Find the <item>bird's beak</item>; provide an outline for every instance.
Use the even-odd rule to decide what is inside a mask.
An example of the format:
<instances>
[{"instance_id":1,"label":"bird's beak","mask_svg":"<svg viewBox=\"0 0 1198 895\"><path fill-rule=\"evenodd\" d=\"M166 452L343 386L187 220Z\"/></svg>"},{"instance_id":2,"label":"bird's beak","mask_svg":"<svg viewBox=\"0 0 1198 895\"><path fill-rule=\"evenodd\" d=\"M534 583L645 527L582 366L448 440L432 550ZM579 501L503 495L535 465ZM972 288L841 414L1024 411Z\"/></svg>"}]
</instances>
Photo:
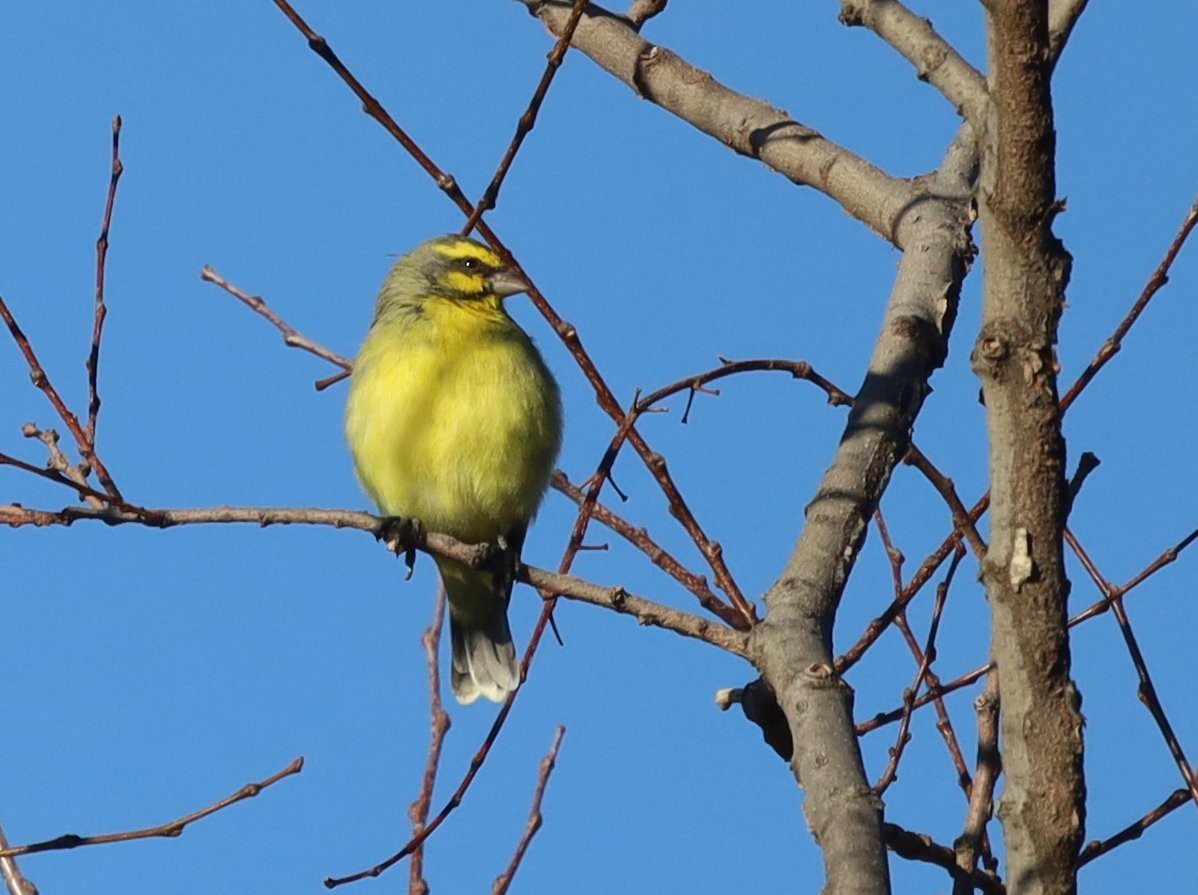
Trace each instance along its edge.
<instances>
[{"instance_id":1,"label":"bird's beak","mask_svg":"<svg viewBox=\"0 0 1198 895\"><path fill-rule=\"evenodd\" d=\"M492 292L502 298L528 291L531 287L530 283L522 277L512 271L504 269L493 274L490 279L490 285Z\"/></svg>"}]
</instances>

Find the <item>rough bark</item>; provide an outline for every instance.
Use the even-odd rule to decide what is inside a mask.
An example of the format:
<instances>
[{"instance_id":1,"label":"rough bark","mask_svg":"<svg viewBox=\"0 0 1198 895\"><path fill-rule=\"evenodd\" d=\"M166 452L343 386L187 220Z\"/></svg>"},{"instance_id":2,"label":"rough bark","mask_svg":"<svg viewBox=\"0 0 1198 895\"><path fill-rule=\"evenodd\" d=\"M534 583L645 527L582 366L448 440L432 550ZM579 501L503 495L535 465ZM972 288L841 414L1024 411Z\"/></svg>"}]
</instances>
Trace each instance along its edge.
<instances>
[{"instance_id":1,"label":"rough bark","mask_svg":"<svg viewBox=\"0 0 1198 895\"><path fill-rule=\"evenodd\" d=\"M1080 698L1071 678L1066 606L1069 585L1064 570L1062 537L1066 510L1065 449L1057 394L1055 346L1071 258L1052 232L1052 221L1059 208L1055 196L1055 137L1050 86L1052 63L1047 4L1044 0L1006 0L990 4L990 60L992 107L986 126L982 163L980 217L982 227L985 295L982 326L972 357L987 408L991 479L991 532L982 574L992 615L992 646L999 673L1002 710L1001 739L1006 781L998 812L1004 827L1009 891L1024 893L1074 893L1075 864L1085 825Z\"/></svg>"}]
</instances>

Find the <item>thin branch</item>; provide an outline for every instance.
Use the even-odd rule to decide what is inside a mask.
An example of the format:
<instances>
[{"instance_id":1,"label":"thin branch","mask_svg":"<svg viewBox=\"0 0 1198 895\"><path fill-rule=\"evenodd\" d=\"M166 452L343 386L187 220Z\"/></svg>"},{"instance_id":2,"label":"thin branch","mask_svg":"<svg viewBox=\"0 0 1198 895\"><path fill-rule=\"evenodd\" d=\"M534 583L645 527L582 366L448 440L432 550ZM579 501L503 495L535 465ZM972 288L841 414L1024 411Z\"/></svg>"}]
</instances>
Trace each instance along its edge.
<instances>
[{"instance_id":1,"label":"thin branch","mask_svg":"<svg viewBox=\"0 0 1198 895\"><path fill-rule=\"evenodd\" d=\"M88 384L88 421L85 429L88 443L94 446L96 439L96 426L101 403L97 386L99 355L104 322L107 314L105 299L105 277L106 261L109 244L109 235L118 182L124 170L119 154L119 140L123 119L118 115L112 121L112 150L110 178L100 234L96 246L96 267L93 330L90 349L86 364Z\"/></svg>"},{"instance_id":2,"label":"thin branch","mask_svg":"<svg viewBox=\"0 0 1198 895\"><path fill-rule=\"evenodd\" d=\"M527 136L535 127L537 116L553 80L563 61L576 27L588 0L575 0L570 16L561 35L548 55L547 64L528 106L519 119L516 131L492 179L460 231L463 236L468 236L474 229L484 214L494 208L502 185L519 150Z\"/></svg>"},{"instance_id":3,"label":"thin branch","mask_svg":"<svg viewBox=\"0 0 1198 895\"><path fill-rule=\"evenodd\" d=\"M1001 769L1001 757L998 746L999 691L997 673L991 673L987 679L986 686L974 703L977 716L978 739L976 768L963 831L954 844L956 864L963 873L971 875L975 872L979 856L986 857L989 851L986 827L992 815L993 795ZM961 876L954 880L953 895L970 895L972 889ZM987 863L991 865L995 864L992 856ZM995 866L988 866L991 872Z\"/></svg>"},{"instance_id":4,"label":"thin branch","mask_svg":"<svg viewBox=\"0 0 1198 895\"><path fill-rule=\"evenodd\" d=\"M1077 862L1079 868L1119 846L1139 839L1147 829L1183 805L1191 801L1191 794L1187 788L1179 788L1173 792L1155 808L1131 824L1105 840L1095 840L1090 842L1082 849Z\"/></svg>"},{"instance_id":5,"label":"thin branch","mask_svg":"<svg viewBox=\"0 0 1198 895\"><path fill-rule=\"evenodd\" d=\"M904 589L880 616L872 620L857 641L843 654L834 661L838 673L844 674L857 662L913 599L947 559L955 553L962 541L961 529L954 529L944 540L939 547L923 561ZM974 524L988 507L988 498L984 497L968 511L968 518Z\"/></svg>"},{"instance_id":6,"label":"thin branch","mask_svg":"<svg viewBox=\"0 0 1198 895\"><path fill-rule=\"evenodd\" d=\"M905 458L905 462L919 470L928 480L941 496L950 509L956 532L962 533L974 554L980 561L984 558L987 546L977 529L973 511L965 508L956 491L953 481L939 470L918 447L912 443Z\"/></svg>"},{"instance_id":7,"label":"thin branch","mask_svg":"<svg viewBox=\"0 0 1198 895\"><path fill-rule=\"evenodd\" d=\"M206 807L185 816L158 826L123 832L90 836L67 834L51 840L0 849L0 858L12 857L49 851L73 849L79 847L162 837L171 838L181 835L187 826L234 804L257 796L260 792L287 777L297 774L302 770L304 762L302 757L298 757L282 770L261 781L248 784L230 795Z\"/></svg>"},{"instance_id":8,"label":"thin branch","mask_svg":"<svg viewBox=\"0 0 1198 895\"><path fill-rule=\"evenodd\" d=\"M898 767L906 746L910 739L909 730L915 699L922 684L927 680L936 657L936 639L948 592L964 551L959 551L955 555L944 580L938 585L926 642L922 651L915 642L904 616L900 615L898 620L901 628L917 661L917 671L912 684L903 694L904 712L894 746L890 749L887 767L873 789L880 797L897 777ZM937 700L941 725L947 725L947 731L951 732L951 723L941 701ZM954 758L959 760L958 772L963 764L954 736L948 742Z\"/></svg>"},{"instance_id":9,"label":"thin branch","mask_svg":"<svg viewBox=\"0 0 1198 895\"><path fill-rule=\"evenodd\" d=\"M118 501L122 499L120 493L76 416L63 401L44 370L24 333L17 323L2 296L0 296L0 314L29 367L31 380L46 396L74 438L81 457L95 472L108 497Z\"/></svg>"},{"instance_id":10,"label":"thin branch","mask_svg":"<svg viewBox=\"0 0 1198 895\"><path fill-rule=\"evenodd\" d=\"M798 185L809 185L839 202L850 215L901 247L906 243L902 230L914 203L919 200L919 188L911 182L895 178L764 101L733 91L667 48L642 39L634 24L595 4L590 4L576 31L572 44L640 97L654 103L741 154L759 160ZM520 0L555 35L561 35L570 11L563 5L532 0Z\"/></svg>"},{"instance_id":11,"label":"thin branch","mask_svg":"<svg viewBox=\"0 0 1198 895\"><path fill-rule=\"evenodd\" d=\"M991 895L1007 895L1005 888L997 875L979 870L966 875L956 864L953 849L935 842L930 835L912 832L892 823L884 823L883 831L887 847L901 857L938 866L946 870L955 881L963 878L970 887Z\"/></svg>"},{"instance_id":12,"label":"thin branch","mask_svg":"<svg viewBox=\"0 0 1198 895\"><path fill-rule=\"evenodd\" d=\"M528 819L509 865L495 880L492 887L492 895L505 895L533 838L543 824L541 808L544 795L551 774L555 766L556 760L565 731L565 727L558 725L550 749L540 763L538 777Z\"/></svg>"},{"instance_id":13,"label":"thin branch","mask_svg":"<svg viewBox=\"0 0 1198 895\"><path fill-rule=\"evenodd\" d=\"M1119 593L1126 594L1166 566L1176 561L1184 550L1198 540L1198 529L1195 529L1176 544L1166 549L1126 583L1117 589ZM1070 627L1074 626L1106 612L1111 608L1108 599L1102 598L1076 614L1070 620Z\"/></svg>"},{"instance_id":14,"label":"thin branch","mask_svg":"<svg viewBox=\"0 0 1198 895\"><path fill-rule=\"evenodd\" d=\"M314 342L301 334L268 306L260 296L251 295L225 279L210 266L205 265L201 272L201 279L215 284L272 324L282 334L284 343L289 347L301 349L342 368L346 376L352 368L353 361ZM330 382L322 380L325 384L325 388Z\"/></svg>"},{"instance_id":15,"label":"thin branch","mask_svg":"<svg viewBox=\"0 0 1198 895\"><path fill-rule=\"evenodd\" d=\"M930 687L914 701L913 708L918 709L931 703L938 698L950 694L973 684L995 669L992 663L987 663L936 687ZM856 733L860 736L900 720L906 707L900 706L890 711L877 713L873 718L856 725Z\"/></svg>"},{"instance_id":16,"label":"thin branch","mask_svg":"<svg viewBox=\"0 0 1198 895\"><path fill-rule=\"evenodd\" d=\"M486 760L506 722L521 689L517 689L508 694L487 734L473 756L465 773L456 788L438 812L423 828L420 833L414 836L395 853L370 868L337 878L329 877L324 880L325 887L330 889L368 878L377 877L419 848L460 805ZM543 592L544 603L537 623L534 628L520 665L521 680L525 679L532 659L535 655L552 615L556 597ZM568 550L562 564L566 567L572 557Z\"/></svg>"},{"instance_id":17,"label":"thin branch","mask_svg":"<svg viewBox=\"0 0 1198 895\"><path fill-rule=\"evenodd\" d=\"M1123 604L1123 593L1106 579L1070 529L1065 528L1065 540L1078 558L1093 581L1110 605L1113 612L1139 680L1137 695L1153 717L1194 802L1198 807L1198 781L1159 699L1145 660Z\"/></svg>"},{"instance_id":18,"label":"thin branch","mask_svg":"<svg viewBox=\"0 0 1198 895\"><path fill-rule=\"evenodd\" d=\"M963 118L976 124L981 122L989 98L985 77L966 60L943 36L936 32L930 20L917 15L898 0L841 0L840 22L848 26L865 26L896 50L916 68L917 77L935 87L954 107Z\"/></svg>"},{"instance_id":19,"label":"thin branch","mask_svg":"<svg viewBox=\"0 0 1198 895\"><path fill-rule=\"evenodd\" d=\"M250 507L222 507L187 509L159 509L137 508L135 512L110 507L100 510L87 507L69 507L56 511L30 508L14 505L0 505L0 523L13 527L62 525L67 526L79 521L101 521L110 525L135 524L164 529L183 525L243 523L265 526L283 524L321 525L357 529L396 544L400 551L412 549L456 560L476 569L495 562L499 552L491 545L468 545L441 533L419 531L398 524L409 520L375 516L369 513L344 510ZM747 635L693 614L673 609L629 592L620 586L606 587L574 577L521 564L516 578L538 589L546 601L559 596L608 608L635 617L640 624L663 628L688 637L701 640L742 657L747 657Z\"/></svg>"},{"instance_id":20,"label":"thin branch","mask_svg":"<svg viewBox=\"0 0 1198 895\"><path fill-rule=\"evenodd\" d=\"M1093 359L1060 401L1062 413L1068 409L1106 364L1121 350L1123 340L1153 298L1168 281L1172 265L1193 230L1198 223L1198 199L1190 207L1159 265L1150 277L1140 294L1113 333L1102 345Z\"/></svg>"},{"instance_id":21,"label":"thin branch","mask_svg":"<svg viewBox=\"0 0 1198 895\"><path fill-rule=\"evenodd\" d=\"M430 712L430 743L420 792L408 811L414 835L419 836L423 831L429 812L444 740L452 722L441 701L441 680L438 656L446 599L445 587L439 585L432 620L422 635L421 641L425 654L428 673ZM409 895L427 895L429 887L423 876L423 845L413 851L409 868Z\"/></svg>"},{"instance_id":22,"label":"thin branch","mask_svg":"<svg viewBox=\"0 0 1198 895\"><path fill-rule=\"evenodd\" d=\"M45 468L39 468L4 453L0 453L0 465L10 465L56 483L74 487L80 498L92 506L98 508L104 507L110 498L106 495L90 487L86 482L87 468L82 464L72 464L58 445L59 435L54 429L42 430L33 423L27 423L22 428L22 433L25 437L37 439L45 445L50 455Z\"/></svg>"},{"instance_id":23,"label":"thin branch","mask_svg":"<svg viewBox=\"0 0 1198 895\"><path fill-rule=\"evenodd\" d=\"M591 513L592 517L625 539L643 553L657 566L698 597L701 603L705 600L718 600L708 584L706 578L689 570L652 538L645 527L636 527L603 504L595 501ZM577 505L581 505L585 498L584 493L568 479L561 470L555 470L550 484L553 488L567 497Z\"/></svg>"}]
</instances>

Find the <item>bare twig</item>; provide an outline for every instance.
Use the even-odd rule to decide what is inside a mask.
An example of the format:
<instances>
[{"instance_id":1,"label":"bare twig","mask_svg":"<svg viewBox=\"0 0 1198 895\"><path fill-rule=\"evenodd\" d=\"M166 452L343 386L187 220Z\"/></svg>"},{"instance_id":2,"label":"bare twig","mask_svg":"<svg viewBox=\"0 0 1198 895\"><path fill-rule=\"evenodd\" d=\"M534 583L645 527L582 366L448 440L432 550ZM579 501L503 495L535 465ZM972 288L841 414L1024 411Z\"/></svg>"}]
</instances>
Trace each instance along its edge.
<instances>
[{"instance_id":1,"label":"bare twig","mask_svg":"<svg viewBox=\"0 0 1198 895\"><path fill-rule=\"evenodd\" d=\"M94 445L96 440L96 426L101 403L97 387L99 356L103 327L107 312L105 301L105 272L110 230L118 182L124 169L119 154L119 140L123 119L118 115L112 121L112 153L110 179L100 233L96 246L96 267L93 330L90 349L86 364L88 384L88 418L86 432L88 444Z\"/></svg>"},{"instance_id":2,"label":"bare twig","mask_svg":"<svg viewBox=\"0 0 1198 895\"><path fill-rule=\"evenodd\" d=\"M425 652L428 675L430 710L430 740L427 759L420 792L408 811L414 835L420 835L427 820L445 737L451 725L450 717L443 707L441 699L441 681L438 656L446 599L445 586L439 586L432 620L420 639ZM423 845L413 851L409 867L409 895L427 895L429 888L423 874Z\"/></svg>"},{"instance_id":3,"label":"bare twig","mask_svg":"<svg viewBox=\"0 0 1198 895\"><path fill-rule=\"evenodd\" d=\"M954 483L935 466L918 447L912 443L904 460L920 471L928 480L942 497L950 509L956 532L963 534L975 556L980 560L984 558L986 550L986 543L977 530L973 511L965 508L956 491Z\"/></svg>"},{"instance_id":4,"label":"bare twig","mask_svg":"<svg viewBox=\"0 0 1198 895\"><path fill-rule=\"evenodd\" d=\"M1106 579L1070 529L1065 528L1065 540L1078 558L1090 577L1109 604L1113 612L1139 680L1137 695L1154 719L1194 802L1198 807L1198 781L1159 699L1145 660L1123 604L1123 593Z\"/></svg>"},{"instance_id":5,"label":"bare twig","mask_svg":"<svg viewBox=\"0 0 1198 895\"><path fill-rule=\"evenodd\" d=\"M550 749L540 763L538 777L528 819L515 851L508 866L495 880L492 887L492 895L505 895L533 838L543 824L541 809L544 794L551 774L553 770L565 731L565 727L558 725Z\"/></svg>"},{"instance_id":6,"label":"bare twig","mask_svg":"<svg viewBox=\"0 0 1198 895\"><path fill-rule=\"evenodd\" d=\"M547 58L547 65L525 111L520 117L517 128L493 177L460 231L463 236L467 236L473 231L483 214L494 208L503 182L525 138L535 127L537 116L547 94L549 88L569 49L572 37L588 0L575 0L570 16L561 35L557 39Z\"/></svg>"},{"instance_id":7,"label":"bare twig","mask_svg":"<svg viewBox=\"0 0 1198 895\"><path fill-rule=\"evenodd\" d=\"M999 696L997 673L991 673L984 689L975 702L978 731L977 762L966 818L961 836L955 841L956 866L966 874L974 874L979 855L985 857L988 852L988 839L985 829L992 815L993 794L1001 769L1001 758L998 748L998 730ZM970 895L972 889L960 876L954 880L953 895ZM994 864L992 857L987 863ZM988 866L991 872L995 866Z\"/></svg>"},{"instance_id":8,"label":"bare twig","mask_svg":"<svg viewBox=\"0 0 1198 895\"><path fill-rule=\"evenodd\" d=\"M993 663L987 663L961 675L937 687L930 687L912 703L913 709L918 709L933 702L937 698L953 693L976 682L993 670ZM857 735L863 735L900 720L906 707L900 706L890 711L877 713L873 718L856 725Z\"/></svg>"},{"instance_id":9,"label":"bare twig","mask_svg":"<svg viewBox=\"0 0 1198 895\"><path fill-rule=\"evenodd\" d=\"M961 529L954 529L934 552L925 559L901 593L881 615L872 620L860 637L847 651L835 660L835 668L842 674L855 665L903 609L909 604L945 561L955 553L962 540ZM975 524L988 506L988 497L984 497L968 511L968 519Z\"/></svg>"},{"instance_id":10,"label":"bare twig","mask_svg":"<svg viewBox=\"0 0 1198 895\"><path fill-rule=\"evenodd\" d=\"M59 446L59 435L55 429L42 430L36 424L31 422L22 426L22 433L25 437L36 439L44 444L49 454L46 469L38 469L17 459L0 453L0 464L17 466L49 480L64 484L73 483L77 488L80 498L93 507L103 507L111 498L91 488L87 483L87 468L85 464L72 464Z\"/></svg>"},{"instance_id":11,"label":"bare twig","mask_svg":"<svg viewBox=\"0 0 1198 895\"><path fill-rule=\"evenodd\" d=\"M120 493L76 416L66 405L59 395L36 356L26 336L17 323L2 296L0 296L0 316L4 321L29 367L31 380L46 396L74 438L81 457L96 474L108 497L118 501L122 499Z\"/></svg>"},{"instance_id":12,"label":"bare twig","mask_svg":"<svg viewBox=\"0 0 1198 895\"><path fill-rule=\"evenodd\" d=\"M343 373L317 384L318 390L348 375L354 364L351 360L316 343L301 334L270 308L261 297L249 294L225 279L210 266L206 265L201 272L201 280L213 283L240 301L256 313L271 323L282 334L284 343L289 347L301 349L342 368Z\"/></svg>"},{"instance_id":13,"label":"bare twig","mask_svg":"<svg viewBox=\"0 0 1198 895\"><path fill-rule=\"evenodd\" d=\"M0 849L0 858L58 850L67 850L79 847L160 837L171 838L181 835L187 826L234 804L256 796L263 790L285 778L299 773L303 767L303 758L299 757L282 770L261 781L248 784L230 795L206 807L185 816L158 826L123 832L86 836L67 834L51 840Z\"/></svg>"},{"instance_id":14,"label":"bare twig","mask_svg":"<svg viewBox=\"0 0 1198 895\"><path fill-rule=\"evenodd\" d=\"M966 874L956 865L953 850L934 841L930 835L911 832L893 823L885 823L882 828L887 847L901 857L935 865L947 870L955 881L963 876L970 887L991 895L1006 895L1006 890L1001 881L995 874L979 871Z\"/></svg>"},{"instance_id":15,"label":"bare twig","mask_svg":"<svg viewBox=\"0 0 1198 895\"><path fill-rule=\"evenodd\" d=\"M414 549L456 560L477 569L494 562L498 552L490 545L467 545L445 534L396 528L397 519L362 512L308 508L220 507L192 509L134 509L69 507L56 511L0 504L0 525L33 526L70 525L79 521L101 521L109 525L136 524L165 529L183 525L245 523L262 526L295 524L355 528L385 539L393 538L400 549ZM568 575L522 565L516 577L538 589L547 601L558 595L633 616L640 624L658 627L704 641L743 657L747 655L747 635L698 616L668 607L629 592L619 586L602 586Z\"/></svg>"},{"instance_id":16,"label":"bare twig","mask_svg":"<svg viewBox=\"0 0 1198 895\"><path fill-rule=\"evenodd\" d=\"M1198 222L1198 199L1190 207L1160 263L1123 319L1099 349L1096 355L1060 401L1062 413L1068 409L1106 364L1121 350L1123 340L1153 298L1167 282L1171 267Z\"/></svg>"},{"instance_id":17,"label":"bare twig","mask_svg":"<svg viewBox=\"0 0 1198 895\"><path fill-rule=\"evenodd\" d=\"M1095 840L1088 843L1080 852L1077 863L1079 868L1119 846L1140 838L1147 829L1181 806L1191 801L1191 792L1186 788L1179 788L1173 792L1155 808L1131 824L1105 840Z\"/></svg>"},{"instance_id":18,"label":"bare twig","mask_svg":"<svg viewBox=\"0 0 1198 895\"><path fill-rule=\"evenodd\" d=\"M573 45L641 98L647 99L742 155L757 159L797 184L811 186L833 198L852 216L900 247L904 242L901 223L912 203L918 201L918 185L888 175L866 160L825 138L822 134L762 100L736 92L668 48L641 38L637 25L592 2L588 7L574 35ZM562 33L569 10L562 4L520 0L554 35Z\"/></svg>"},{"instance_id":19,"label":"bare twig","mask_svg":"<svg viewBox=\"0 0 1198 895\"><path fill-rule=\"evenodd\" d=\"M655 541L644 527L636 527L603 504L596 501L591 512L592 517L631 543L647 556L652 562L700 599L717 599L708 584L706 578L691 571ZM568 479L564 472L555 469L550 486L580 506L585 499L584 493Z\"/></svg>"},{"instance_id":20,"label":"bare twig","mask_svg":"<svg viewBox=\"0 0 1198 895\"><path fill-rule=\"evenodd\" d=\"M882 775L873 788L880 797L897 776L898 768L906 745L909 741L909 725L915 699L921 686L924 682L936 657L936 639L948 591L963 554L959 551L954 557L944 581L938 586L926 643L922 651L912 640L911 645L917 658L918 668L912 684L903 694L904 712L894 746L890 750L890 759ZM910 638L912 633L900 615L905 635ZM942 723L948 718L945 712L941 717ZM938 705L943 712L943 703ZM955 737L950 744L955 745Z\"/></svg>"}]
</instances>

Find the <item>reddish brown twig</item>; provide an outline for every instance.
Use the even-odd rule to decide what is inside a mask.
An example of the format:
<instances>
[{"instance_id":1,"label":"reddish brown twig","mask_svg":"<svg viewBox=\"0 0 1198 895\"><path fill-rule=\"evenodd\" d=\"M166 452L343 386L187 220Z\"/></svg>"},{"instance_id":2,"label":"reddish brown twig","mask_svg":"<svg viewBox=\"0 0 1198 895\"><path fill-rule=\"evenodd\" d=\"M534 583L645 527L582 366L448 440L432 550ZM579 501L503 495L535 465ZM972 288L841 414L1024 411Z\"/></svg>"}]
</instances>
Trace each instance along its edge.
<instances>
[{"instance_id":1,"label":"reddish brown twig","mask_svg":"<svg viewBox=\"0 0 1198 895\"><path fill-rule=\"evenodd\" d=\"M621 448L634 431L633 427L641 415L658 409L659 403L679 393L688 392L688 405L682 419L685 423L695 393L720 394L705 387L710 383L729 376L751 371L781 371L811 382L826 392L830 405L850 405L852 397L817 373L808 362L779 359L756 359L734 362L721 357L719 367L681 379L643 396L638 394L621 420L593 475L579 505L580 511L575 524L575 536L583 529L605 481L610 481L611 470ZM692 589L703 607L734 627L746 629L756 622L755 608L744 596L730 575L721 578L722 560L716 561L708 554L718 584L731 599L732 607L720 600L705 586L701 591ZM650 465L670 502L671 511L686 527L693 518L680 493L666 472L664 458L654 455ZM700 530L697 538L692 531L692 537L701 549L706 537ZM719 545L708 541L709 549L718 550Z\"/></svg>"},{"instance_id":2,"label":"reddish brown twig","mask_svg":"<svg viewBox=\"0 0 1198 895\"><path fill-rule=\"evenodd\" d=\"M1079 868L1112 850L1118 846L1139 839L1147 829L1178 808L1191 800L1191 794L1187 788L1179 788L1173 792L1154 809L1105 840L1092 840L1080 852L1077 863Z\"/></svg>"},{"instance_id":3,"label":"reddish brown twig","mask_svg":"<svg viewBox=\"0 0 1198 895\"><path fill-rule=\"evenodd\" d=\"M1183 551L1198 540L1198 529L1195 529L1176 544L1166 549L1126 583L1118 589L1122 594L1126 594L1166 566L1176 561ZM1110 602L1103 597L1072 617L1069 623L1071 627L1110 610Z\"/></svg>"},{"instance_id":4,"label":"reddish brown twig","mask_svg":"<svg viewBox=\"0 0 1198 895\"><path fill-rule=\"evenodd\" d=\"M1123 604L1124 591L1112 584L1101 572L1068 526L1064 533L1065 540L1081 562L1086 571L1109 605L1115 617L1139 680L1137 695L1154 719L1193 800L1198 806L1198 781L1159 699L1145 660Z\"/></svg>"},{"instance_id":5,"label":"reddish brown twig","mask_svg":"<svg viewBox=\"0 0 1198 895\"><path fill-rule=\"evenodd\" d=\"M880 797L897 776L898 766L910 737L909 733L910 721L920 686L925 682L936 656L936 639L949 588L963 555L963 551L957 551L944 580L938 585L926 642L922 650L916 642L903 614L896 618L918 665L913 684L903 693L903 713L895 743L889 751L889 762L874 788ZM958 778L964 769L964 763L943 702L937 698L942 733L958 766ZM898 554L886 534L888 554ZM896 574L896 589L902 581ZM880 522L879 529L885 530L884 522Z\"/></svg>"},{"instance_id":6,"label":"reddish brown twig","mask_svg":"<svg viewBox=\"0 0 1198 895\"><path fill-rule=\"evenodd\" d=\"M82 460L95 472L108 497L118 501L122 499L120 493L75 414L68 408L57 392L39 361L26 336L17 323L2 296L0 296L0 316L4 321L29 367L32 383L44 393L75 440Z\"/></svg>"},{"instance_id":7,"label":"reddish brown twig","mask_svg":"<svg viewBox=\"0 0 1198 895\"><path fill-rule=\"evenodd\" d=\"M443 586L439 586L432 620L420 639L425 653L428 672L430 711L430 740L427 759L420 792L408 811L414 836L421 833L428 816L445 736L450 728L451 721L441 702L441 681L438 654L447 595ZM427 895L429 888L423 876L423 845L414 848L409 866L409 895Z\"/></svg>"},{"instance_id":8,"label":"reddish brown twig","mask_svg":"<svg viewBox=\"0 0 1198 895\"><path fill-rule=\"evenodd\" d=\"M201 272L201 280L215 284L272 324L282 334L284 343L289 347L301 349L342 368L343 372L317 383L317 389L320 390L347 376L353 365L351 360L309 339L300 333L273 310L269 306L260 296L251 295L225 279L210 266L205 265Z\"/></svg>"},{"instance_id":9,"label":"reddish brown twig","mask_svg":"<svg viewBox=\"0 0 1198 895\"><path fill-rule=\"evenodd\" d=\"M492 887L492 895L505 895L533 838L543 824L541 808L544 795L551 774L555 766L556 760L565 731L565 727L558 725L550 749L540 763L538 777L528 819L512 858L507 867L495 880Z\"/></svg>"},{"instance_id":10,"label":"reddish brown twig","mask_svg":"<svg viewBox=\"0 0 1198 895\"><path fill-rule=\"evenodd\" d=\"M939 470L913 443L909 448L904 462L918 469L939 493L951 512L956 533L962 534L979 562L984 558L987 546L976 527L976 520L972 511L966 508L958 496L953 481Z\"/></svg>"},{"instance_id":11,"label":"reddish brown twig","mask_svg":"<svg viewBox=\"0 0 1198 895\"><path fill-rule=\"evenodd\" d=\"M945 561L954 554L963 537L962 531L954 528L937 549L927 556L903 590L881 615L872 620L858 639L847 651L835 660L835 667L838 673L843 674L859 660L906 606L910 603ZM977 521L989 505L988 494L968 511L968 518L973 522ZM916 703L916 707L925 704L920 698Z\"/></svg>"},{"instance_id":12,"label":"reddish brown twig","mask_svg":"<svg viewBox=\"0 0 1198 895\"><path fill-rule=\"evenodd\" d=\"M67 850L79 847L160 837L170 838L180 836L187 826L236 803L257 796L260 792L287 777L299 773L303 767L303 757L298 757L282 770L259 782L247 784L232 794L206 807L185 816L158 826L123 832L86 836L67 834L51 840L0 849L0 858L58 850Z\"/></svg>"},{"instance_id":13,"label":"reddish brown twig","mask_svg":"<svg viewBox=\"0 0 1198 895\"><path fill-rule=\"evenodd\" d=\"M963 876L963 872L956 864L954 850L937 842L929 835L912 832L892 823L883 823L883 834L887 848L906 859L920 861L938 866L947 871L955 881ZM1007 895L1005 887L996 874L978 871L965 875L965 880L970 886L970 891L977 889L989 895Z\"/></svg>"},{"instance_id":14,"label":"reddish brown twig","mask_svg":"<svg viewBox=\"0 0 1198 895\"><path fill-rule=\"evenodd\" d=\"M91 506L98 509L103 507L108 499L108 496L78 481L77 467L71 465L67 461L65 470L58 466L65 460L51 459L51 468L40 468L4 453L0 453L0 465L8 465L55 483L65 485L74 489L82 500L86 500ZM53 430L46 430L47 441L51 435L56 436ZM55 443L52 450L62 455ZM74 476L68 470L75 471Z\"/></svg>"},{"instance_id":15,"label":"reddish brown twig","mask_svg":"<svg viewBox=\"0 0 1198 895\"><path fill-rule=\"evenodd\" d=\"M1198 200L1188 210L1180 227L1166 251L1162 260L1147 282L1144 288L1114 332L1101 346L1096 355L1060 401L1061 411L1066 411L1107 363L1121 350L1123 340L1157 292L1168 282L1168 275L1174 261L1198 222Z\"/></svg>"},{"instance_id":16,"label":"reddish brown twig","mask_svg":"<svg viewBox=\"0 0 1198 895\"><path fill-rule=\"evenodd\" d=\"M918 709L932 702L938 698L953 693L978 681L993 669L993 663L988 663L936 687L928 687L923 694L914 700L911 708ZM901 706L888 712L880 712L870 719L856 725L856 733L860 736L900 720L906 707Z\"/></svg>"},{"instance_id":17,"label":"reddish brown twig","mask_svg":"<svg viewBox=\"0 0 1198 895\"><path fill-rule=\"evenodd\" d=\"M657 566L698 597L701 605L705 599L717 599L711 590L705 577L691 571L655 541L644 527L636 527L603 504L596 501L591 512L592 517L621 536L643 553ZM570 481L561 470L555 470L551 483L553 488L567 497L578 506L586 499L584 493Z\"/></svg>"},{"instance_id":18,"label":"reddish brown twig","mask_svg":"<svg viewBox=\"0 0 1198 895\"><path fill-rule=\"evenodd\" d=\"M562 33L548 55L546 67L525 111L518 121L517 128L491 181L469 215L461 230L462 236L468 236L475 228L483 214L494 208L502 185L519 150L527 136L535 127L537 116L547 94L549 87L562 63L570 45L571 40L587 4L587 0L576 0Z\"/></svg>"},{"instance_id":19,"label":"reddish brown twig","mask_svg":"<svg viewBox=\"0 0 1198 895\"><path fill-rule=\"evenodd\" d=\"M93 330L90 349L86 364L88 384L88 420L86 428L87 442L95 445L97 420L101 404L97 386L99 357L103 328L107 313L105 301L105 272L110 230L118 182L123 172L123 164L119 156L119 140L123 119L118 115L112 121L112 149L110 178L100 234L96 244L96 265Z\"/></svg>"}]
</instances>

